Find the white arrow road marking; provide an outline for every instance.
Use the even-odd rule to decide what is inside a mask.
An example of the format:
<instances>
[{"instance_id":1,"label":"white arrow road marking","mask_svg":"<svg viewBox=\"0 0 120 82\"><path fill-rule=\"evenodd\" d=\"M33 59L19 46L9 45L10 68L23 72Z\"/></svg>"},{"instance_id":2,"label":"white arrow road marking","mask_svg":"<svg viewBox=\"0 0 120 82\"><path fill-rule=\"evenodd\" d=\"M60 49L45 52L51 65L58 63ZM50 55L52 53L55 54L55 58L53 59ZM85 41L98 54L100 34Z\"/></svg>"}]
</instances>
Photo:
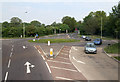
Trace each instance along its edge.
<instances>
[{"instance_id":1,"label":"white arrow road marking","mask_svg":"<svg viewBox=\"0 0 120 82\"><path fill-rule=\"evenodd\" d=\"M87 64L81 61L76 60L74 56L73 58L74 60L80 63L85 64Z\"/></svg>"},{"instance_id":2,"label":"white arrow road marking","mask_svg":"<svg viewBox=\"0 0 120 82\"><path fill-rule=\"evenodd\" d=\"M27 63L23 64L27 66L27 70L26 73L31 73L30 68L31 66L32 68L36 66L31 64L32 63L26 62Z\"/></svg>"}]
</instances>

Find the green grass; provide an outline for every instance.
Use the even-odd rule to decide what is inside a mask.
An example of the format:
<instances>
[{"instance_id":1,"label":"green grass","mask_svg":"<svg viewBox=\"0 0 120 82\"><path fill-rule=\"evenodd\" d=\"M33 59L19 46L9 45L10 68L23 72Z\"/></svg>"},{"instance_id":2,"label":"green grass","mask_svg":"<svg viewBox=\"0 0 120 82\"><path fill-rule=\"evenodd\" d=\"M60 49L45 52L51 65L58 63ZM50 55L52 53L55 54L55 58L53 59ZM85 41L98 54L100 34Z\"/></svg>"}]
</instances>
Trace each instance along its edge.
<instances>
[{"instance_id":1,"label":"green grass","mask_svg":"<svg viewBox=\"0 0 120 82\"><path fill-rule=\"evenodd\" d=\"M113 44L104 48L104 49L107 53L118 54L119 52L119 50L118 50L120 46L120 43L115 43L117 44Z\"/></svg>"},{"instance_id":2,"label":"green grass","mask_svg":"<svg viewBox=\"0 0 120 82\"><path fill-rule=\"evenodd\" d=\"M116 57L113 57L116 59L120 61L120 56Z\"/></svg>"},{"instance_id":3,"label":"green grass","mask_svg":"<svg viewBox=\"0 0 120 82\"><path fill-rule=\"evenodd\" d=\"M91 39L101 38L101 36L97 35L84 35L89 37L93 38ZM115 38L107 37L102 37L103 40L115 40ZM77 35L80 37L82 37L82 35Z\"/></svg>"},{"instance_id":4,"label":"green grass","mask_svg":"<svg viewBox=\"0 0 120 82\"><path fill-rule=\"evenodd\" d=\"M52 43L58 43L71 42L79 42L81 40L69 39L38 39L40 40L32 41L34 40L29 40L29 42L44 43L47 43L49 41Z\"/></svg>"}]
</instances>

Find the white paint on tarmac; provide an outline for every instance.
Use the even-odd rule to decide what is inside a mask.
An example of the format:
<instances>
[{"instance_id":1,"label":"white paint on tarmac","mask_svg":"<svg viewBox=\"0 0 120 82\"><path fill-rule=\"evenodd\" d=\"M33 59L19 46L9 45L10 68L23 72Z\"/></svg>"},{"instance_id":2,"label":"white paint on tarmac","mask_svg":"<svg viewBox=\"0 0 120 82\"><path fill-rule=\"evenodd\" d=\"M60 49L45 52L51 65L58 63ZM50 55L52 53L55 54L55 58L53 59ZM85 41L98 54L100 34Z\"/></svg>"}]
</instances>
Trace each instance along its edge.
<instances>
[{"instance_id":1,"label":"white paint on tarmac","mask_svg":"<svg viewBox=\"0 0 120 82\"><path fill-rule=\"evenodd\" d=\"M73 49L77 51L77 50L79 50L74 47L72 47Z\"/></svg>"},{"instance_id":2,"label":"white paint on tarmac","mask_svg":"<svg viewBox=\"0 0 120 82\"><path fill-rule=\"evenodd\" d=\"M38 51L40 54L42 53L38 50Z\"/></svg>"},{"instance_id":3,"label":"white paint on tarmac","mask_svg":"<svg viewBox=\"0 0 120 82\"><path fill-rule=\"evenodd\" d=\"M11 63L11 59L9 59L8 66L9 69Z\"/></svg>"},{"instance_id":4,"label":"white paint on tarmac","mask_svg":"<svg viewBox=\"0 0 120 82\"><path fill-rule=\"evenodd\" d=\"M48 69L51 74L51 71L49 65L48 66L47 62L45 62Z\"/></svg>"},{"instance_id":5,"label":"white paint on tarmac","mask_svg":"<svg viewBox=\"0 0 120 82\"><path fill-rule=\"evenodd\" d=\"M79 72L76 70L70 69L58 67L52 66L50 66L51 68L63 70L75 72Z\"/></svg>"},{"instance_id":6,"label":"white paint on tarmac","mask_svg":"<svg viewBox=\"0 0 120 82\"><path fill-rule=\"evenodd\" d=\"M45 60L44 56L41 55L43 59L44 60Z\"/></svg>"},{"instance_id":7,"label":"white paint on tarmac","mask_svg":"<svg viewBox=\"0 0 120 82\"><path fill-rule=\"evenodd\" d=\"M58 61L48 60L46 61L57 63L67 64L72 65L71 63L64 62Z\"/></svg>"},{"instance_id":8,"label":"white paint on tarmac","mask_svg":"<svg viewBox=\"0 0 120 82\"><path fill-rule=\"evenodd\" d=\"M79 63L86 64L85 62L79 61L76 59L74 58L76 57L72 57L73 59Z\"/></svg>"},{"instance_id":9,"label":"white paint on tarmac","mask_svg":"<svg viewBox=\"0 0 120 82\"><path fill-rule=\"evenodd\" d=\"M67 55L69 54L67 54L62 52L59 54Z\"/></svg>"},{"instance_id":10,"label":"white paint on tarmac","mask_svg":"<svg viewBox=\"0 0 120 82\"><path fill-rule=\"evenodd\" d=\"M69 58L62 57L58 56L58 58L63 58L61 59L69 60Z\"/></svg>"},{"instance_id":11,"label":"white paint on tarmac","mask_svg":"<svg viewBox=\"0 0 120 82\"><path fill-rule=\"evenodd\" d=\"M11 46L14 47L14 45Z\"/></svg>"},{"instance_id":12,"label":"white paint on tarmac","mask_svg":"<svg viewBox=\"0 0 120 82\"><path fill-rule=\"evenodd\" d=\"M10 50L13 51L13 48Z\"/></svg>"},{"instance_id":13,"label":"white paint on tarmac","mask_svg":"<svg viewBox=\"0 0 120 82\"><path fill-rule=\"evenodd\" d=\"M3 82L7 82L6 81L8 77L8 72L6 72L5 79L4 78L5 81Z\"/></svg>"},{"instance_id":14,"label":"white paint on tarmac","mask_svg":"<svg viewBox=\"0 0 120 82\"><path fill-rule=\"evenodd\" d=\"M59 76L55 77L55 78L63 80L73 80L73 79L62 77L57 77Z\"/></svg>"},{"instance_id":15,"label":"white paint on tarmac","mask_svg":"<svg viewBox=\"0 0 120 82\"><path fill-rule=\"evenodd\" d=\"M23 46L23 50L24 49L27 47Z\"/></svg>"},{"instance_id":16,"label":"white paint on tarmac","mask_svg":"<svg viewBox=\"0 0 120 82\"><path fill-rule=\"evenodd\" d=\"M10 58L12 56L12 52L11 51Z\"/></svg>"}]
</instances>

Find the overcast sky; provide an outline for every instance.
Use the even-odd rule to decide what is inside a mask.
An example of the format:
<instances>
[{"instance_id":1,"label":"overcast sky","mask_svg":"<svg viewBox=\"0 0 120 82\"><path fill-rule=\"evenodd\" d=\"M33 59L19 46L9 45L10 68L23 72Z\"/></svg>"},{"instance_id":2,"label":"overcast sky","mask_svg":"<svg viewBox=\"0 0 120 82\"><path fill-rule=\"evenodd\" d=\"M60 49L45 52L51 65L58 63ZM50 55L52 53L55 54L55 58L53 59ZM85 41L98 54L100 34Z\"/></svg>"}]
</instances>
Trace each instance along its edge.
<instances>
[{"instance_id":1,"label":"overcast sky","mask_svg":"<svg viewBox=\"0 0 120 82\"><path fill-rule=\"evenodd\" d=\"M1 22L7 21L9 22L12 17L19 17L24 22L29 22L35 20L37 20L47 25L52 23L56 21L57 22L61 22L61 19L65 16L69 16L74 17L77 21L81 20L86 16L92 11L94 12L97 11L102 11L102 10L106 12L108 16L108 14L113 10L111 10L113 6L117 5L119 0L111 0L107 1L109 0L104 1L106 0L100 1L98 0L97 2L93 0L91 2L89 1L90 2L79 0L81 1L76 0L78 1L72 0L67 2L61 1L58 2L53 0L51 2L46 0L43 2L44 1L33 2L32 0L28 2L29 1L25 2L24 1L22 2L15 2L14 0L10 2L11 1L7 2L7 0L4 1L6 2L2 2L0 5L2 9L1 12L2 10L2 15L1 15L2 17L0 21ZM26 12L28 13L25 13Z\"/></svg>"}]
</instances>

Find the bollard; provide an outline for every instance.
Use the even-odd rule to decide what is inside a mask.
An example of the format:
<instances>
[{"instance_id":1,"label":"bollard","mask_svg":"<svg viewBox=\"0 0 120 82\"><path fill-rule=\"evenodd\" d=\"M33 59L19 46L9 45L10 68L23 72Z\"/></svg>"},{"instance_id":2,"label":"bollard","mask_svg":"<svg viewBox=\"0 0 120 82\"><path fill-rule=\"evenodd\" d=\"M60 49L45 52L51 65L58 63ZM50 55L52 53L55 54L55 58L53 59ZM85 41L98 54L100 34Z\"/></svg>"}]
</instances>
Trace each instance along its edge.
<instances>
[{"instance_id":1,"label":"bollard","mask_svg":"<svg viewBox=\"0 0 120 82\"><path fill-rule=\"evenodd\" d=\"M35 39L32 40L35 41Z\"/></svg>"},{"instance_id":2,"label":"bollard","mask_svg":"<svg viewBox=\"0 0 120 82\"><path fill-rule=\"evenodd\" d=\"M50 46L50 41L48 41L48 46Z\"/></svg>"},{"instance_id":3,"label":"bollard","mask_svg":"<svg viewBox=\"0 0 120 82\"><path fill-rule=\"evenodd\" d=\"M53 48L50 48L50 55L52 58L53 54Z\"/></svg>"}]
</instances>

